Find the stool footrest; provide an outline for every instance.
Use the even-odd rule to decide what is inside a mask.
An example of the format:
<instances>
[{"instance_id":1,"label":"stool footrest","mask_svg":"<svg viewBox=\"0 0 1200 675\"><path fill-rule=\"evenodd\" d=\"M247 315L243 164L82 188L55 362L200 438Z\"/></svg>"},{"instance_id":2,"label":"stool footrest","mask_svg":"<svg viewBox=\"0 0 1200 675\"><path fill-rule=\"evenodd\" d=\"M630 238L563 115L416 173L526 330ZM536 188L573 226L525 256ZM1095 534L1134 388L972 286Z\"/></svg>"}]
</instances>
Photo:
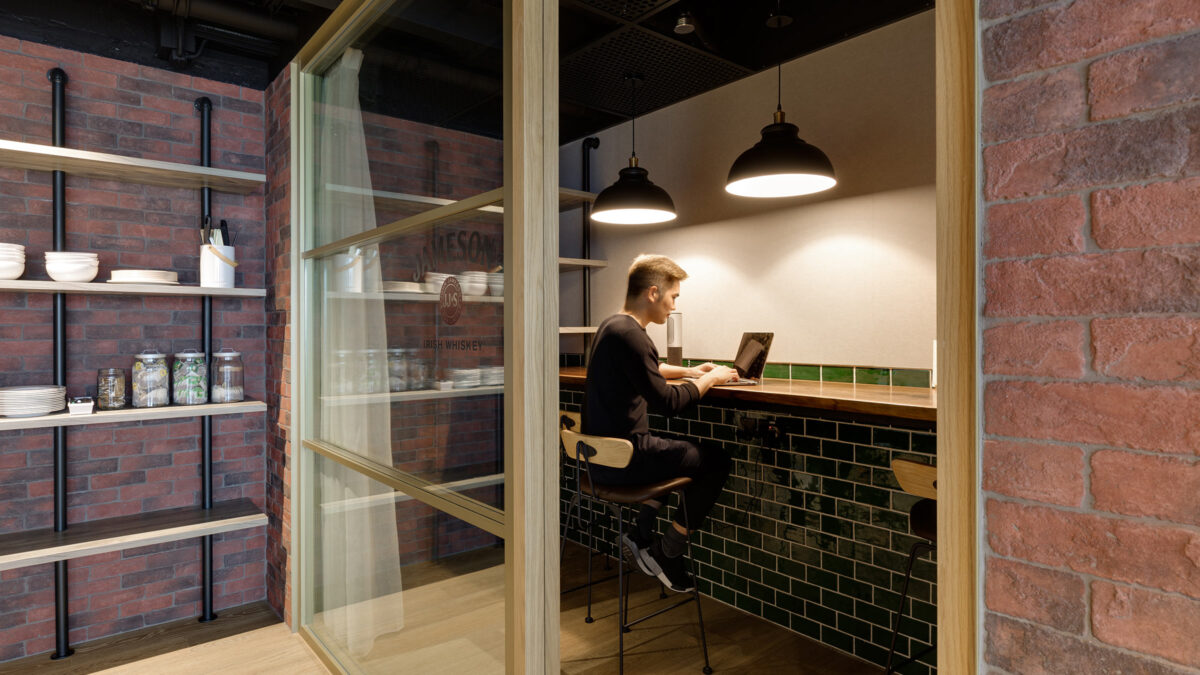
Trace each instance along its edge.
<instances>
[{"instance_id":1,"label":"stool footrest","mask_svg":"<svg viewBox=\"0 0 1200 675\"><path fill-rule=\"evenodd\" d=\"M639 623L674 609L695 600L694 596L689 593L689 596L685 599L679 601L669 606L660 609L654 612L627 623L623 626L627 629Z\"/></svg>"}]
</instances>

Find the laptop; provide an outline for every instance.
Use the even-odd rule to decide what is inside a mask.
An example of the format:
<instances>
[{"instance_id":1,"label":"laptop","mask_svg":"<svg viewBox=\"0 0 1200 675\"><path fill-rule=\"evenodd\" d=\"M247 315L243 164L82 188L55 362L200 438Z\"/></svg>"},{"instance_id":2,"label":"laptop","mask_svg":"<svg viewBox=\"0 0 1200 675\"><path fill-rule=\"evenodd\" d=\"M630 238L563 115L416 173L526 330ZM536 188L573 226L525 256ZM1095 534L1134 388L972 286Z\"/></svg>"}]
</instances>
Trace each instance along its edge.
<instances>
[{"instance_id":1,"label":"laptop","mask_svg":"<svg viewBox=\"0 0 1200 675\"><path fill-rule=\"evenodd\" d=\"M737 355L732 363L738 374L738 379L718 386L749 386L758 385L767 361L767 357L773 338L773 333L743 333Z\"/></svg>"}]
</instances>

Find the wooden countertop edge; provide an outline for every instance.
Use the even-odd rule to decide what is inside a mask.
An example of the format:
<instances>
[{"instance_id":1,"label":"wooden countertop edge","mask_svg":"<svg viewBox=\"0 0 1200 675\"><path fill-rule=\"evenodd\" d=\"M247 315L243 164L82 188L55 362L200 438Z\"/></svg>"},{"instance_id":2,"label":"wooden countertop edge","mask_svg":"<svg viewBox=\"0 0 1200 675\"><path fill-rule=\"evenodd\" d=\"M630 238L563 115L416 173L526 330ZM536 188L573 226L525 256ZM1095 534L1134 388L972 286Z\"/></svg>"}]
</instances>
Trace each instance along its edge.
<instances>
[{"instance_id":1,"label":"wooden countertop edge","mask_svg":"<svg viewBox=\"0 0 1200 675\"><path fill-rule=\"evenodd\" d=\"M763 391L756 388L712 388L705 398L767 403L799 407L883 416L922 421L936 421L936 403L932 402L927 405L889 402L782 392ZM583 386L586 379L582 368L560 368L560 384ZM789 380L777 380L782 384Z\"/></svg>"}]
</instances>

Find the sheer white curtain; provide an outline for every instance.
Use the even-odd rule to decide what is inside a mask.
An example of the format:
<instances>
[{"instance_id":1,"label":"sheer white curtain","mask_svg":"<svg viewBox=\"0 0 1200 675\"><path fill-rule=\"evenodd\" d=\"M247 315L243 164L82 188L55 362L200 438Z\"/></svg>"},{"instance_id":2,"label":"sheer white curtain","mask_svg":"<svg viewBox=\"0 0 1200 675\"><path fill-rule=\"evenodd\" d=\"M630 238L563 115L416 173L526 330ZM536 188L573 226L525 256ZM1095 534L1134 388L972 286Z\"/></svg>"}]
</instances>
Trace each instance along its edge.
<instances>
[{"instance_id":1,"label":"sheer white curtain","mask_svg":"<svg viewBox=\"0 0 1200 675\"><path fill-rule=\"evenodd\" d=\"M334 462L325 462L320 478L318 577L314 624L323 625L326 639L333 639L356 658L367 654L377 637L403 628L404 619L396 517L392 490ZM384 303L378 296L335 293L326 298L322 320L322 375L319 438L391 467L391 428L385 366L373 372L367 369L367 353L383 354L387 344ZM318 226L331 242L376 226L369 167L358 94L362 51L349 48L325 76L317 118ZM371 245L323 261L328 292L334 279L355 278L356 284L339 284L342 290L373 290L381 288L377 247ZM329 185L359 189L331 191ZM376 396L357 396L376 391Z\"/></svg>"}]
</instances>

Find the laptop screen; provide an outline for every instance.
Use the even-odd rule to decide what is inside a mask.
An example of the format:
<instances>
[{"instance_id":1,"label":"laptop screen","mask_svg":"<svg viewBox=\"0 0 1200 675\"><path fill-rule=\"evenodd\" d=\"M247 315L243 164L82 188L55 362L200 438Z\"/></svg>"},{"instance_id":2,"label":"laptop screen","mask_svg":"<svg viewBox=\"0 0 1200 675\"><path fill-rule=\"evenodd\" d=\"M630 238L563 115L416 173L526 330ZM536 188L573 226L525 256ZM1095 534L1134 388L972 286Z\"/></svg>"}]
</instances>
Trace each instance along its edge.
<instances>
[{"instance_id":1,"label":"laptop screen","mask_svg":"<svg viewBox=\"0 0 1200 675\"><path fill-rule=\"evenodd\" d=\"M734 366L740 378L760 379L766 363L769 350L773 337L773 333L743 333L737 355L734 361Z\"/></svg>"}]
</instances>

